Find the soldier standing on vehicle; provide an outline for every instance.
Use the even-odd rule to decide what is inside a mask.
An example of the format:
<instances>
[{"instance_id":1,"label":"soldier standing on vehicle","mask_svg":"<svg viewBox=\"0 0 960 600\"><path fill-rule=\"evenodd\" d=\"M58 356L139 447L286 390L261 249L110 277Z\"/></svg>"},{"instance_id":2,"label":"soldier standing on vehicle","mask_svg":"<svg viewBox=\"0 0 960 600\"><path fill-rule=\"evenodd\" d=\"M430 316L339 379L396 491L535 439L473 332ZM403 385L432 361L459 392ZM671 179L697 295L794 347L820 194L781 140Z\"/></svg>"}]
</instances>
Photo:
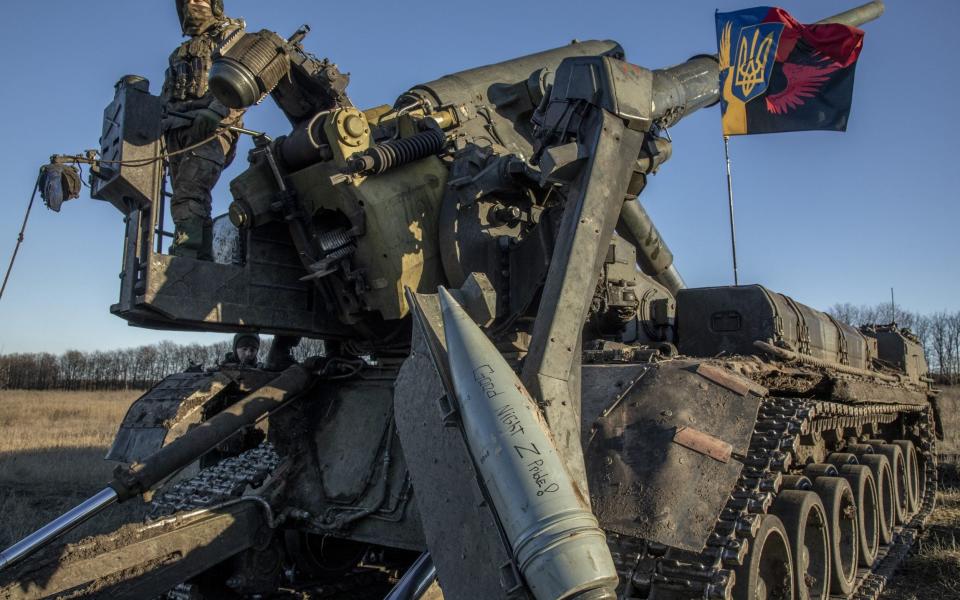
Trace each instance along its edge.
<instances>
[{"instance_id":1,"label":"soldier standing on vehicle","mask_svg":"<svg viewBox=\"0 0 960 600\"><path fill-rule=\"evenodd\" d=\"M224 41L243 30L244 22L224 17L223 0L175 0L183 34L190 38L176 49L170 57L162 93L167 115L163 124L167 150L171 154L170 165L173 192L170 206L175 228L175 239L169 250L174 255L212 261L212 201L211 192L224 168L230 164L236 152L237 133L224 130L213 139L209 139L222 125L242 126L243 111L229 109L216 99L208 88L208 75L215 53Z\"/></svg>"}]
</instances>

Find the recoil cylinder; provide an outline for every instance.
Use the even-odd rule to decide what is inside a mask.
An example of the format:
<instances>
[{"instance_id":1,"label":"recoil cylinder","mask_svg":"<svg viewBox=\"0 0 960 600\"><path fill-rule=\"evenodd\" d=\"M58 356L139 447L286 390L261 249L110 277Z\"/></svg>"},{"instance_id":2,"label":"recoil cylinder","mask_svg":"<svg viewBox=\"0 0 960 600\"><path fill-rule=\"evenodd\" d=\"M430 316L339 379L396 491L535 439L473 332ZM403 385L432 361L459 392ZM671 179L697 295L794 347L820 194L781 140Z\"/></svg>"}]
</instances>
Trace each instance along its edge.
<instances>
[{"instance_id":1,"label":"recoil cylinder","mask_svg":"<svg viewBox=\"0 0 960 600\"><path fill-rule=\"evenodd\" d=\"M405 138L387 141L370 148L362 155L350 161L348 170L353 173L380 174L388 170L438 153L442 150L446 140L444 133L438 129L429 129Z\"/></svg>"}]
</instances>

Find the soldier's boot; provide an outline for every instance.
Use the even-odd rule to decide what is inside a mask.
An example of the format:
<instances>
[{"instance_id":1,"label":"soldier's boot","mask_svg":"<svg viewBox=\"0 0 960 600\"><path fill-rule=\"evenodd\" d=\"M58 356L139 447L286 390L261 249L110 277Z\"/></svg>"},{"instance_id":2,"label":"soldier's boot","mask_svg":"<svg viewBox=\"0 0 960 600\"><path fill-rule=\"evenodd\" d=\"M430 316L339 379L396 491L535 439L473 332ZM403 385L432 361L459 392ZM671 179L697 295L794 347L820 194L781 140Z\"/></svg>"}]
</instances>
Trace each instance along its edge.
<instances>
[{"instance_id":1,"label":"soldier's boot","mask_svg":"<svg viewBox=\"0 0 960 600\"><path fill-rule=\"evenodd\" d=\"M174 241L170 247L169 252L172 256L200 259L203 245L203 224L201 219L188 219L176 223Z\"/></svg>"}]
</instances>

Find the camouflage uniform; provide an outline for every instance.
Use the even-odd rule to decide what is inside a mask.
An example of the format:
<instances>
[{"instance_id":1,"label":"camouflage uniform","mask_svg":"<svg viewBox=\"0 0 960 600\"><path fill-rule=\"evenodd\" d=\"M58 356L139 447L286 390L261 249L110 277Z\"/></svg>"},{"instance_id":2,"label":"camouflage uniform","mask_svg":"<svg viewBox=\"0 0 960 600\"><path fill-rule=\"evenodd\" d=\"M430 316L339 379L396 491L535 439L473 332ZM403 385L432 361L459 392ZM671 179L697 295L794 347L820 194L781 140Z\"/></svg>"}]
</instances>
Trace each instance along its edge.
<instances>
[{"instance_id":1,"label":"camouflage uniform","mask_svg":"<svg viewBox=\"0 0 960 600\"><path fill-rule=\"evenodd\" d=\"M167 111L188 115L192 120L173 116L164 122L167 152L176 152L200 142L209 137L214 124L242 126L242 111L228 109L214 97L208 88L208 74L216 51L225 40L243 31L244 22L225 18L222 9L222 2L213 2L212 14L206 19L199 19L179 0L177 6L186 35L192 36L171 54L162 93ZM170 247L171 254L206 260L212 260L212 219L211 192L224 168L229 165L235 155L237 134L226 131L207 143L169 158L173 192L170 204L171 214L176 227L174 244Z\"/></svg>"}]
</instances>

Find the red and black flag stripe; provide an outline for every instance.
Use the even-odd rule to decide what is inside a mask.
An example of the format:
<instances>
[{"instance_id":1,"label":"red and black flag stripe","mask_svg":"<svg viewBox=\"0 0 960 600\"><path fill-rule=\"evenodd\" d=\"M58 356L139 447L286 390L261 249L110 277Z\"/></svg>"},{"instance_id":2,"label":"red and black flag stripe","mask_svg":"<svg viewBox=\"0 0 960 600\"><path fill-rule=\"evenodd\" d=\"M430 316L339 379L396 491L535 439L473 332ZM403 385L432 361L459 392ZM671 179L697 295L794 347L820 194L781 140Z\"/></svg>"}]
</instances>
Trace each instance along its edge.
<instances>
[{"instance_id":1,"label":"red and black flag stripe","mask_svg":"<svg viewBox=\"0 0 960 600\"><path fill-rule=\"evenodd\" d=\"M855 67L863 42L863 32L857 28L836 24L805 25L799 23L784 10L770 7L757 7L728 13L716 13L716 18L720 63L720 85L724 135L735 135L805 130L845 130L851 105Z\"/></svg>"}]
</instances>

